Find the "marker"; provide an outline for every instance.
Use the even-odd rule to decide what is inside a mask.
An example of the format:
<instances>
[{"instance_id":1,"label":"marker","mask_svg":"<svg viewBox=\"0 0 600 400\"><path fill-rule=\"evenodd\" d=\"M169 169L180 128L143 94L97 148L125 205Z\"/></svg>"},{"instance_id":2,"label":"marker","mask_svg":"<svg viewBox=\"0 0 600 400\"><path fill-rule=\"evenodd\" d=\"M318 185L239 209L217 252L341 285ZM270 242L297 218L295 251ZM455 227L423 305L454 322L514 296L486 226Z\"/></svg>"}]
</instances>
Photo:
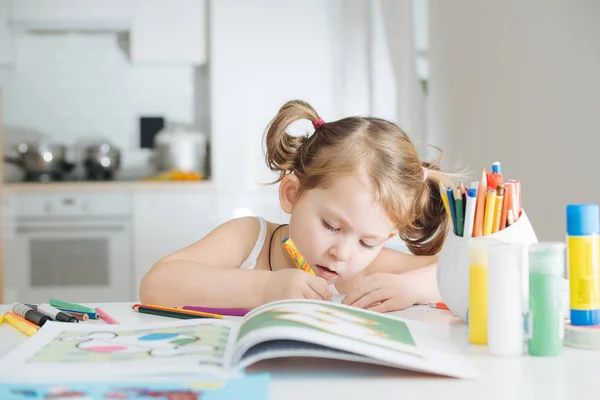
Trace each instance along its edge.
<instances>
[{"instance_id":1,"label":"marker","mask_svg":"<svg viewBox=\"0 0 600 400\"><path fill-rule=\"evenodd\" d=\"M463 237L464 220L463 205L463 201L461 193L459 188L454 189L455 210L457 222L456 222L457 229L456 235Z\"/></svg>"},{"instance_id":2,"label":"marker","mask_svg":"<svg viewBox=\"0 0 600 400\"><path fill-rule=\"evenodd\" d=\"M20 331L28 336L32 336L34 334L39 330L39 326L36 325L11 312L7 312L4 317L7 323L8 323Z\"/></svg>"},{"instance_id":3,"label":"marker","mask_svg":"<svg viewBox=\"0 0 600 400\"><path fill-rule=\"evenodd\" d=\"M496 190L490 188L487 192L484 220L483 231L483 236L488 235L492 233L492 229L494 217L495 206L496 194Z\"/></svg>"},{"instance_id":4,"label":"marker","mask_svg":"<svg viewBox=\"0 0 600 400\"><path fill-rule=\"evenodd\" d=\"M439 188L441 197L445 208L451 225L454 226L454 224L452 214L450 209L448 197L445 186L442 182L439 182Z\"/></svg>"},{"instance_id":5,"label":"marker","mask_svg":"<svg viewBox=\"0 0 600 400\"><path fill-rule=\"evenodd\" d=\"M119 322L103 310L99 308L96 308L96 310L101 319L102 319L108 324L119 324Z\"/></svg>"},{"instance_id":6,"label":"marker","mask_svg":"<svg viewBox=\"0 0 600 400\"><path fill-rule=\"evenodd\" d=\"M77 323L80 321L76 317L61 311L54 307L48 304L42 303L37 306L37 311L59 322Z\"/></svg>"},{"instance_id":7,"label":"marker","mask_svg":"<svg viewBox=\"0 0 600 400\"><path fill-rule=\"evenodd\" d=\"M447 310L449 310L449 309L445 303L441 302L436 302L438 303L431 303L428 305L432 308Z\"/></svg>"},{"instance_id":8,"label":"marker","mask_svg":"<svg viewBox=\"0 0 600 400\"><path fill-rule=\"evenodd\" d=\"M476 202L477 190L473 188L469 188L467 193L466 204L465 219L463 235L465 237L472 237L475 213Z\"/></svg>"},{"instance_id":9,"label":"marker","mask_svg":"<svg viewBox=\"0 0 600 400\"><path fill-rule=\"evenodd\" d=\"M55 299L50 299L49 304L57 308L62 309L68 309L74 311L85 313L91 313L96 314L96 312L94 308L92 308L73 303L71 303Z\"/></svg>"},{"instance_id":10,"label":"marker","mask_svg":"<svg viewBox=\"0 0 600 400\"><path fill-rule=\"evenodd\" d=\"M36 325L40 327L44 325L47 321L51 321L50 317L39 312L23 304L18 303L13 306L12 312L15 314Z\"/></svg>"},{"instance_id":11,"label":"marker","mask_svg":"<svg viewBox=\"0 0 600 400\"><path fill-rule=\"evenodd\" d=\"M494 212L492 231L494 233L500 230L501 218L504 200L504 194L505 188L504 184L499 184L498 186Z\"/></svg>"},{"instance_id":12,"label":"marker","mask_svg":"<svg viewBox=\"0 0 600 400\"><path fill-rule=\"evenodd\" d=\"M0 314L0 324L1 326L4 321L4 314Z\"/></svg>"},{"instance_id":13,"label":"marker","mask_svg":"<svg viewBox=\"0 0 600 400\"><path fill-rule=\"evenodd\" d=\"M516 222L520 216L522 207L521 190L521 182L518 180L510 180L510 181L513 185L513 213L514 219Z\"/></svg>"},{"instance_id":14,"label":"marker","mask_svg":"<svg viewBox=\"0 0 600 400\"><path fill-rule=\"evenodd\" d=\"M473 236L475 237L483 235L483 225L484 219L485 207L487 188L487 180L485 168L482 168L481 175L477 192L477 196L474 227Z\"/></svg>"},{"instance_id":15,"label":"marker","mask_svg":"<svg viewBox=\"0 0 600 400\"><path fill-rule=\"evenodd\" d=\"M92 312L82 312L77 310L73 310L65 308L59 307L54 307L56 308L60 311L76 317L79 320L97 319L98 317L97 313L95 310ZM30 308L37 309L37 305L35 304L26 304L28 303L24 304Z\"/></svg>"},{"instance_id":16,"label":"marker","mask_svg":"<svg viewBox=\"0 0 600 400\"><path fill-rule=\"evenodd\" d=\"M455 204L454 196L453 191L451 187L447 187L446 191L449 203L449 205L452 217L453 226L453 230L455 234L458 234L457 219Z\"/></svg>"},{"instance_id":17,"label":"marker","mask_svg":"<svg viewBox=\"0 0 600 400\"><path fill-rule=\"evenodd\" d=\"M487 175L487 179L488 189L495 189L497 190L498 185L504 183L503 180L503 175L502 175L500 162L494 162L492 165L492 172L488 174Z\"/></svg>"},{"instance_id":18,"label":"marker","mask_svg":"<svg viewBox=\"0 0 600 400\"><path fill-rule=\"evenodd\" d=\"M502 174L501 165L502 164L498 161L492 163L492 172L498 174Z\"/></svg>"}]
</instances>

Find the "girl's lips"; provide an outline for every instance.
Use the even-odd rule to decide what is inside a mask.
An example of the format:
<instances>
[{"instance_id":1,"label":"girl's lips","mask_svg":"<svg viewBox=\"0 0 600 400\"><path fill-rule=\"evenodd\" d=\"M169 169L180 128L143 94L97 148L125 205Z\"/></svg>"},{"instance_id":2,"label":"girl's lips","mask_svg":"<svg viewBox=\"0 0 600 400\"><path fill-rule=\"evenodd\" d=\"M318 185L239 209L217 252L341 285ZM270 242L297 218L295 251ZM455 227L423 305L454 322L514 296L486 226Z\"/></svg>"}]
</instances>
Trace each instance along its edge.
<instances>
[{"instance_id":1,"label":"girl's lips","mask_svg":"<svg viewBox=\"0 0 600 400\"><path fill-rule=\"evenodd\" d=\"M315 265L315 272L316 274L324 279L329 280L337 278L338 276L337 272L332 271L328 269L325 267L319 265Z\"/></svg>"}]
</instances>

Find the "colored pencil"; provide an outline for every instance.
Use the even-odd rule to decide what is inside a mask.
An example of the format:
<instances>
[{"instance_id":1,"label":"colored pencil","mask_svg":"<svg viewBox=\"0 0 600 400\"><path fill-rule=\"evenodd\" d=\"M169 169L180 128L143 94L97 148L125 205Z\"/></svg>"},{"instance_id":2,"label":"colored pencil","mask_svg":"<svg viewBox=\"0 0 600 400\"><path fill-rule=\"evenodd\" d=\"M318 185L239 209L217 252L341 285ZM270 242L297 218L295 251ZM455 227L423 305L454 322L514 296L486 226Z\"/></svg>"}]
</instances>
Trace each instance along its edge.
<instances>
[{"instance_id":1,"label":"colored pencil","mask_svg":"<svg viewBox=\"0 0 600 400\"><path fill-rule=\"evenodd\" d=\"M1 326L4 321L4 314L0 314L0 324Z\"/></svg>"},{"instance_id":2,"label":"colored pencil","mask_svg":"<svg viewBox=\"0 0 600 400\"><path fill-rule=\"evenodd\" d=\"M187 310L180 308L168 307L155 305L143 304L134 304L133 308L138 307L143 307L156 309L173 312L183 313L193 315L200 317L215 318L222 319L223 317L222 315L211 313L197 311Z\"/></svg>"},{"instance_id":3,"label":"colored pencil","mask_svg":"<svg viewBox=\"0 0 600 400\"><path fill-rule=\"evenodd\" d=\"M88 307L81 305L67 302L55 299L50 299L49 304L59 309L67 309L79 312L87 313L91 313L95 314L97 311L93 308Z\"/></svg>"},{"instance_id":4,"label":"colored pencil","mask_svg":"<svg viewBox=\"0 0 600 400\"><path fill-rule=\"evenodd\" d=\"M142 306L138 306L134 308L137 312L141 313L154 315L174 318L183 319L209 318L213 318L211 317L193 314L182 312L177 312L166 310L148 307Z\"/></svg>"},{"instance_id":5,"label":"colored pencil","mask_svg":"<svg viewBox=\"0 0 600 400\"><path fill-rule=\"evenodd\" d=\"M96 308L96 310L101 319L105 321L108 324L119 324L119 322L103 310L99 308Z\"/></svg>"},{"instance_id":6,"label":"colored pencil","mask_svg":"<svg viewBox=\"0 0 600 400\"><path fill-rule=\"evenodd\" d=\"M462 195L459 188L455 188L454 191L455 211L457 223L456 222L457 230L456 234L459 236L463 236L464 220L463 202Z\"/></svg>"},{"instance_id":7,"label":"colored pencil","mask_svg":"<svg viewBox=\"0 0 600 400\"><path fill-rule=\"evenodd\" d=\"M486 204L485 209L484 217L483 236L488 235L492 233L492 229L494 217L495 206L496 194L496 190L490 188L487 192Z\"/></svg>"},{"instance_id":8,"label":"colored pencil","mask_svg":"<svg viewBox=\"0 0 600 400\"><path fill-rule=\"evenodd\" d=\"M455 234L458 234L457 225L457 220L454 197L453 191L452 187L448 187L446 190L447 195L449 203L449 205L452 217L453 226L453 230Z\"/></svg>"},{"instance_id":9,"label":"colored pencil","mask_svg":"<svg viewBox=\"0 0 600 400\"><path fill-rule=\"evenodd\" d=\"M450 209L449 201L445 186L442 182L439 182L439 188L441 197L445 208L451 225L454 226L453 218L452 213Z\"/></svg>"},{"instance_id":10,"label":"colored pencil","mask_svg":"<svg viewBox=\"0 0 600 400\"><path fill-rule=\"evenodd\" d=\"M475 237L483 235L483 224L484 220L485 206L487 191L487 184L486 171L483 167L481 174L479 185L477 192L477 198L475 214L475 219L473 235Z\"/></svg>"},{"instance_id":11,"label":"colored pencil","mask_svg":"<svg viewBox=\"0 0 600 400\"><path fill-rule=\"evenodd\" d=\"M239 309L219 308L207 307L189 306L185 306L181 308L185 310L204 312L230 316L245 316L251 310L247 309Z\"/></svg>"},{"instance_id":12,"label":"colored pencil","mask_svg":"<svg viewBox=\"0 0 600 400\"><path fill-rule=\"evenodd\" d=\"M510 181L505 184L504 196L504 200L503 202L502 211L500 225L500 230L504 229L507 225L507 212L510 204L512 204L512 186L514 185Z\"/></svg>"},{"instance_id":13,"label":"colored pencil","mask_svg":"<svg viewBox=\"0 0 600 400\"><path fill-rule=\"evenodd\" d=\"M511 209L509 209L507 213L507 225L509 226L513 224L514 224L515 220L514 222L513 210Z\"/></svg>"},{"instance_id":14,"label":"colored pencil","mask_svg":"<svg viewBox=\"0 0 600 400\"><path fill-rule=\"evenodd\" d=\"M496 196L494 213L492 229L492 234L500 230L502 210L503 208L504 197L505 185L499 183Z\"/></svg>"}]
</instances>

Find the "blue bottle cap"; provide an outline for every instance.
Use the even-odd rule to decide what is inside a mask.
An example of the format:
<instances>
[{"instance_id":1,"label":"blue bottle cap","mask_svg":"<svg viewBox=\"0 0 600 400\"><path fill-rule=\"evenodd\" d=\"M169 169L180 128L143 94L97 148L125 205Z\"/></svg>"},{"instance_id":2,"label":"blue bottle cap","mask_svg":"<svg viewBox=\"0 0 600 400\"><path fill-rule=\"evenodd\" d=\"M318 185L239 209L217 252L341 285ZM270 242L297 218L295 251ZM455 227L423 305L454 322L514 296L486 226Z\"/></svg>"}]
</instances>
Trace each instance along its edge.
<instances>
[{"instance_id":1,"label":"blue bottle cap","mask_svg":"<svg viewBox=\"0 0 600 400\"><path fill-rule=\"evenodd\" d=\"M570 321L571 325L576 326L587 326L600 325L600 310L596 309L597 310L578 310L570 309Z\"/></svg>"},{"instance_id":2,"label":"blue bottle cap","mask_svg":"<svg viewBox=\"0 0 600 400\"><path fill-rule=\"evenodd\" d=\"M567 228L567 234L576 236L596 234L600 234L600 208L598 204L573 204L567 206L566 210Z\"/></svg>"},{"instance_id":3,"label":"blue bottle cap","mask_svg":"<svg viewBox=\"0 0 600 400\"><path fill-rule=\"evenodd\" d=\"M477 194L477 190L472 188L469 188L467 192L469 198L470 197L476 197Z\"/></svg>"}]
</instances>

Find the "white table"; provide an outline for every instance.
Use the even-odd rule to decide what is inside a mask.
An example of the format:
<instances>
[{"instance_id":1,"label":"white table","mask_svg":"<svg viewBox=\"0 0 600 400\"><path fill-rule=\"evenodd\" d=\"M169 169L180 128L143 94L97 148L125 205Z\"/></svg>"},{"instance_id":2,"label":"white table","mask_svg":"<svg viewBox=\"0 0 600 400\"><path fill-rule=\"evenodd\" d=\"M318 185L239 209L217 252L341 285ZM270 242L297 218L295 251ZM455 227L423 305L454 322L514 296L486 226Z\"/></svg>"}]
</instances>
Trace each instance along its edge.
<instances>
[{"instance_id":1,"label":"white table","mask_svg":"<svg viewBox=\"0 0 600 400\"><path fill-rule=\"evenodd\" d=\"M510 400L523 399L600 399L600 352L588 351L566 347L563 355L555 358L535 357L525 355L515 358L503 358L490 356L485 346L475 346L467 344L467 327L448 311L432 309L428 307L415 307L394 314L401 317L431 324L432 328L441 332L469 357L485 376L481 379L471 381L437 377L392 369L331 361L312 362L308 361L273 360L265 361L250 369L251 372L271 371L271 399L302 400L332 399L441 399L481 400L496 399ZM138 323L162 321L164 317L136 313L130 309L131 303L106 303L95 305L102 308L122 323ZM0 358L27 337L5 322L0 328ZM304 370L309 364L314 369L308 376ZM0 312L6 311L6 306L0 306ZM103 324L102 320L89 322Z\"/></svg>"}]
</instances>

